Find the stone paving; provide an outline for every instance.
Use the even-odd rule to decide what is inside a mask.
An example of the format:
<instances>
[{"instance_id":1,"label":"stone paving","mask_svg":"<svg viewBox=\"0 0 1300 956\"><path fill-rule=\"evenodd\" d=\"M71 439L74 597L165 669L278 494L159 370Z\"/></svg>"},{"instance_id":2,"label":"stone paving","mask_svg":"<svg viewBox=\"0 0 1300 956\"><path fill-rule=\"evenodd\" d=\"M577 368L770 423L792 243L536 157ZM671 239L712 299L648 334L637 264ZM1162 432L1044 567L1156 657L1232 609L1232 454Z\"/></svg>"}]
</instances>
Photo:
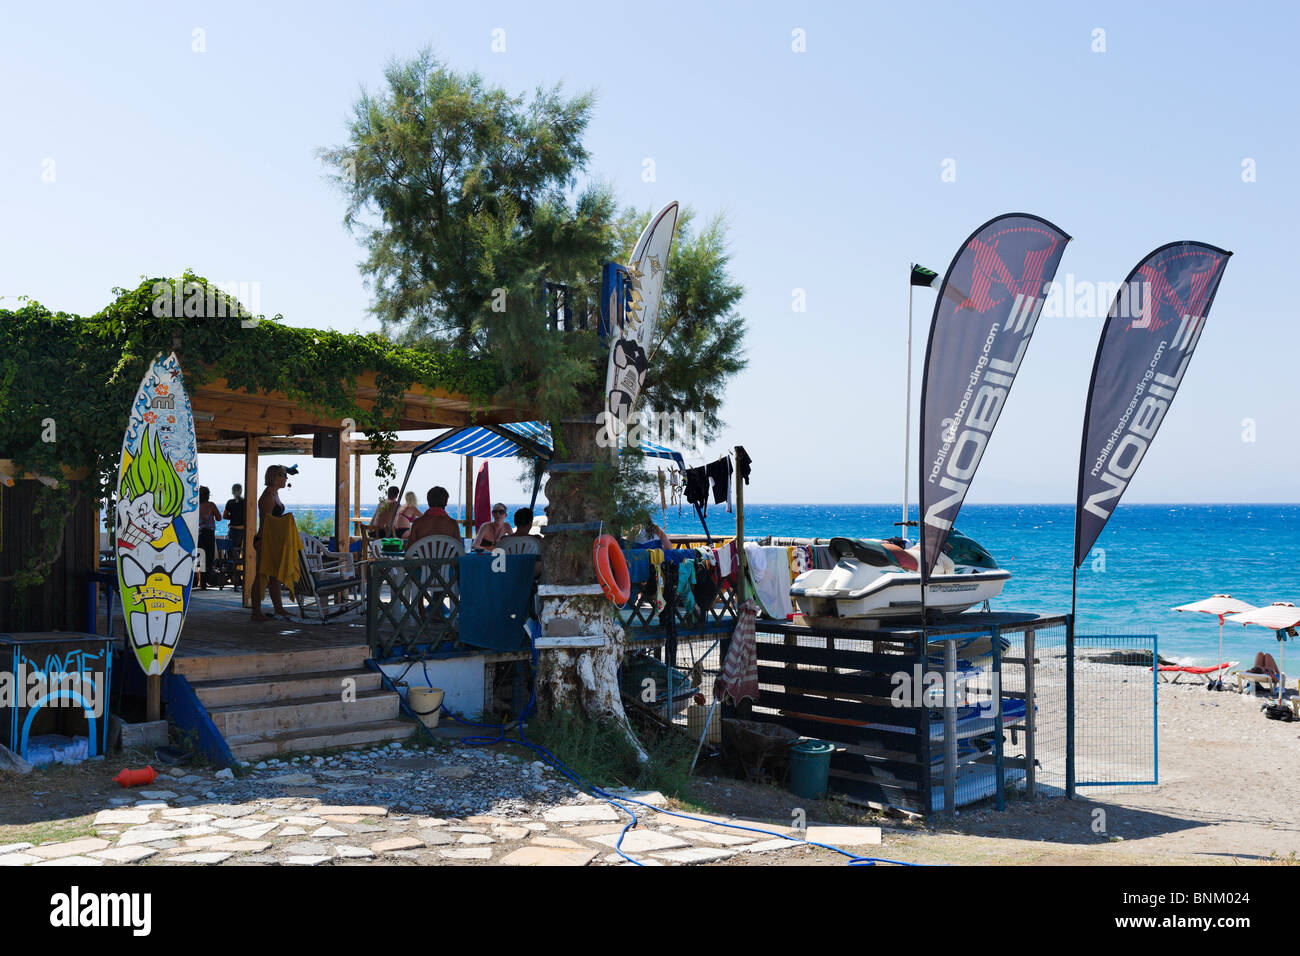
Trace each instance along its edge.
<instances>
[{"instance_id":1,"label":"stone paving","mask_svg":"<svg viewBox=\"0 0 1300 956\"><path fill-rule=\"evenodd\" d=\"M639 824L623 836L620 855L615 848L629 816L579 791L545 765L483 749L462 748L452 752L406 749L394 743L381 749L259 763L240 778L229 772L175 770L149 787L109 797L103 807L91 807L93 836L43 844L0 843L0 866L201 865L630 865L627 857L649 866L721 863L743 854L798 855L813 852L803 838L851 848L878 845L881 831L872 827L811 827L806 831L749 821L735 821L770 831L766 834L725 828L721 816L687 820L638 806ZM662 809L667 803L661 794L623 792Z\"/></svg>"}]
</instances>

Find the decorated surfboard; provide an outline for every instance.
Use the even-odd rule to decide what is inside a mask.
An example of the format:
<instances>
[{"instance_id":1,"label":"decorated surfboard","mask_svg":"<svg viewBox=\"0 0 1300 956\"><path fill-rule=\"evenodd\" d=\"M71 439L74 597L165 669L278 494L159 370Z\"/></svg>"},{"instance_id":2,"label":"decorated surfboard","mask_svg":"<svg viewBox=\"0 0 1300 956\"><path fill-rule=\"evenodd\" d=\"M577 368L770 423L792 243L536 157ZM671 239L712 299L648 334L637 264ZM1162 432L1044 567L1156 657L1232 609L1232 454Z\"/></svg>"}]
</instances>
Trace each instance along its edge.
<instances>
[{"instance_id":1,"label":"decorated surfboard","mask_svg":"<svg viewBox=\"0 0 1300 956\"><path fill-rule=\"evenodd\" d=\"M132 403L122 447L117 487L114 534L117 571L127 634L140 665L147 675L162 675L174 654L189 601L194 577L199 503L195 431L190 403L182 385L181 368L174 353L165 358L160 353L144 377Z\"/></svg>"},{"instance_id":2,"label":"decorated surfboard","mask_svg":"<svg viewBox=\"0 0 1300 956\"><path fill-rule=\"evenodd\" d=\"M611 349L607 375L607 428L621 436L634 415L644 381L657 324L660 301L673 237L678 216L678 205L674 200L653 216L634 247L627 269L632 291L621 313L621 320L610 328Z\"/></svg>"}]
</instances>

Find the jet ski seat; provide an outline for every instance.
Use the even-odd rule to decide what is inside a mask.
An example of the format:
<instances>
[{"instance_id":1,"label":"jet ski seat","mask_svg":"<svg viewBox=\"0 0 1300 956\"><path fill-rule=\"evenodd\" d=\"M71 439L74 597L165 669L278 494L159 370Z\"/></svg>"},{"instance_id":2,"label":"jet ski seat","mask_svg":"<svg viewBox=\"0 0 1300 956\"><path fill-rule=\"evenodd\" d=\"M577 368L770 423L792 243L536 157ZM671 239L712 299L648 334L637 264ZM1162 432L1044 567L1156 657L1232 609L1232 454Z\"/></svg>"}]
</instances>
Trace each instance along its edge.
<instances>
[{"instance_id":1,"label":"jet ski seat","mask_svg":"<svg viewBox=\"0 0 1300 956\"><path fill-rule=\"evenodd\" d=\"M865 564L875 567L898 567L899 563L892 553L879 542L841 537L832 537L828 548L836 559L851 557Z\"/></svg>"}]
</instances>

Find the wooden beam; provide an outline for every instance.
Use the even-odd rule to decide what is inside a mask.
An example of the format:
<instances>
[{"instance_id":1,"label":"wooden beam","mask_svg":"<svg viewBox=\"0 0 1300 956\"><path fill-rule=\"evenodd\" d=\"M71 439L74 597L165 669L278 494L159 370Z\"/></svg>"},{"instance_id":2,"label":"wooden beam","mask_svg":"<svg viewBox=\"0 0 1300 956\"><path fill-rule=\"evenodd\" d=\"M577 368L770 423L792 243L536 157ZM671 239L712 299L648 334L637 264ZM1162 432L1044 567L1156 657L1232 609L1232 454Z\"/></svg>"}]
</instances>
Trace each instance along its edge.
<instances>
[{"instance_id":1,"label":"wooden beam","mask_svg":"<svg viewBox=\"0 0 1300 956\"><path fill-rule=\"evenodd\" d=\"M278 453L308 455L312 450L312 438L285 436L261 436L258 440L258 446L262 454ZM245 454L244 432L237 438L212 438L199 440L198 451L205 454ZM379 453L368 440L355 439L349 444L353 455L375 455ZM424 442L408 440L394 442L391 451L395 454L408 454Z\"/></svg>"},{"instance_id":2,"label":"wooden beam","mask_svg":"<svg viewBox=\"0 0 1300 956\"><path fill-rule=\"evenodd\" d=\"M351 534L349 518L349 448L348 431L340 429L338 443L334 462L335 478L335 494L334 498L335 516L335 549L344 552L348 550Z\"/></svg>"},{"instance_id":3,"label":"wooden beam","mask_svg":"<svg viewBox=\"0 0 1300 956\"><path fill-rule=\"evenodd\" d=\"M473 526L474 516L474 491L475 485L473 471L474 458L470 455L465 455L465 507L463 523L466 527L466 537L473 538L475 531Z\"/></svg>"},{"instance_id":4,"label":"wooden beam","mask_svg":"<svg viewBox=\"0 0 1300 956\"><path fill-rule=\"evenodd\" d=\"M353 497L353 512L357 518L361 517L362 454L355 450L358 443L352 443L352 455L354 466L354 478L352 491ZM364 540L363 542L363 553L364 551Z\"/></svg>"},{"instance_id":5,"label":"wooden beam","mask_svg":"<svg viewBox=\"0 0 1300 956\"><path fill-rule=\"evenodd\" d=\"M256 552L253 546L253 539L258 530L257 525L258 518L257 507L260 485L258 473L258 439L250 434L245 440L244 483L245 517L243 551L244 560L243 591L242 606L250 608L256 572Z\"/></svg>"},{"instance_id":6,"label":"wooden beam","mask_svg":"<svg viewBox=\"0 0 1300 956\"><path fill-rule=\"evenodd\" d=\"M264 412L268 418L315 422L323 426L337 427L338 422L329 416L308 408L284 394L275 391L254 393L230 387L226 380L217 377L191 390L191 403L195 410L212 414L215 426L223 425L220 409L222 403L231 402L251 405ZM399 429L419 429L467 425L474 407L465 397L416 389L405 394L399 416ZM529 419L534 416L523 410L502 406L480 409L476 419L478 423L491 424ZM373 411L379 391L370 384L360 386L351 393L351 399L364 411ZM368 380L372 384L375 379L371 375Z\"/></svg>"}]
</instances>

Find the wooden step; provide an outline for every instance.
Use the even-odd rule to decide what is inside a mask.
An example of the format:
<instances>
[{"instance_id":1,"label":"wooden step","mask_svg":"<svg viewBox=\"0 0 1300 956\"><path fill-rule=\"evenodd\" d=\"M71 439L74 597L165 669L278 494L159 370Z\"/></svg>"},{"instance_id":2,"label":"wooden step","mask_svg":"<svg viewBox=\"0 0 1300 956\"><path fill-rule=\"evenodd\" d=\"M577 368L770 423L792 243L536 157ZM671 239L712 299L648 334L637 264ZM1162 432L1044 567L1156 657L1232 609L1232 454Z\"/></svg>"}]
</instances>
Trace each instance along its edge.
<instances>
[{"instance_id":1,"label":"wooden step","mask_svg":"<svg viewBox=\"0 0 1300 956\"><path fill-rule=\"evenodd\" d=\"M359 724L394 718L400 711L400 697L395 693L381 690L359 693L354 701L343 701L338 694L295 700L235 705L208 710L218 731L228 740L234 736L272 734L318 727Z\"/></svg>"},{"instance_id":2,"label":"wooden step","mask_svg":"<svg viewBox=\"0 0 1300 956\"><path fill-rule=\"evenodd\" d=\"M399 720L387 720L365 723L318 727L266 735L242 735L226 739L237 760L253 762L281 754L307 752L406 740L416 728L415 723Z\"/></svg>"},{"instance_id":3,"label":"wooden step","mask_svg":"<svg viewBox=\"0 0 1300 956\"><path fill-rule=\"evenodd\" d=\"M297 673L310 673L333 670L359 670L369 656L369 648L364 644L332 647L312 648L283 652L181 657L174 660L173 668L192 681L209 681L239 678L265 678Z\"/></svg>"},{"instance_id":4,"label":"wooden step","mask_svg":"<svg viewBox=\"0 0 1300 956\"><path fill-rule=\"evenodd\" d=\"M382 689L382 675L376 671L364 670L327 670L250 679L244 677L204 681L193 681L192 686L200 700L208 709L244 704L252 704L331 696L340 697L343 690L343 680L350 679L354 681L354 689L357 694Z\"/></svg>"}]
</instances>

